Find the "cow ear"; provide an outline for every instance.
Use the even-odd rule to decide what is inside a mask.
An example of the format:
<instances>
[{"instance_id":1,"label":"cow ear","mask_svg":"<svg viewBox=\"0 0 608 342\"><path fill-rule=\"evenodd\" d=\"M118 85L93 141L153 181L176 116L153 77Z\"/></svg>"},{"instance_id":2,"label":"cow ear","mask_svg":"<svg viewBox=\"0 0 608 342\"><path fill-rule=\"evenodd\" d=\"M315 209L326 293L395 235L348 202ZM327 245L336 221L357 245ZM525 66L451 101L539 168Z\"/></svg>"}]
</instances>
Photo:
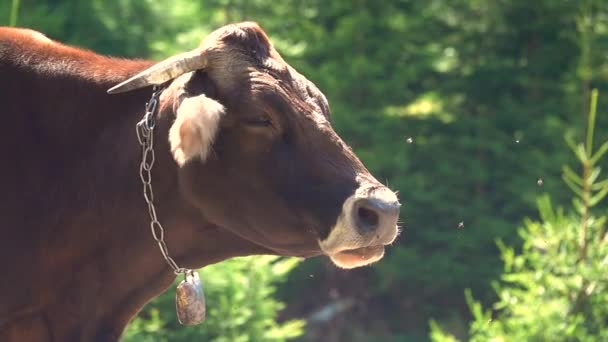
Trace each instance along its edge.
<instances>
[{"instance_id":1,"label":"cow ear","mask_svg":"<svg viewBox=\"0 0 608 342\"><path fill-rule=\"evenodd\" d=\"M225 108L218 102L202 94L197 96L185 98L176 110L176 118L169 132L169 140L172 153L175 160L181 166L193 159L197 158L203 161L207 158L219 127L221 117L225 112Z\"/></svg>"}]
</instances>

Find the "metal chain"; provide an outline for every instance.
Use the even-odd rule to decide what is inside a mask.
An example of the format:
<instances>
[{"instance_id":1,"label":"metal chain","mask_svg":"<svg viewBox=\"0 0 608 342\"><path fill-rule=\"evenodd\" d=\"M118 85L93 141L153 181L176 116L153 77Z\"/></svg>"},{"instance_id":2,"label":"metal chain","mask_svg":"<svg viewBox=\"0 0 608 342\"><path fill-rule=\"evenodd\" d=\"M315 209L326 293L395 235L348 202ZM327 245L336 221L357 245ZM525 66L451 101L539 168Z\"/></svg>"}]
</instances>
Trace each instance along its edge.
<instances>
[{"instance_id":1,"label":"metal chain","mask_svg":"<svg viewBox=\"0 0 608 342\"><path fill-rule=\"evenodd\" d=\"M189 269L179 267L174 260L169 254L167 246L164 240L164 228L158 220L154 203L154 194L152 186L152 177L151 173L155 160L155 153L153 148L154 138L155 118L158 108L159 98L162 88L155 86L150 100L146 105L146 113L140 122L136 124L137 139L142 148L142 160L140 164L139 172L143 187L143 192L145 200L147 204L150 218L150 227L153 237L157 243L164 258L176 275L188 273Z\"/></svg>"}]
</instances>

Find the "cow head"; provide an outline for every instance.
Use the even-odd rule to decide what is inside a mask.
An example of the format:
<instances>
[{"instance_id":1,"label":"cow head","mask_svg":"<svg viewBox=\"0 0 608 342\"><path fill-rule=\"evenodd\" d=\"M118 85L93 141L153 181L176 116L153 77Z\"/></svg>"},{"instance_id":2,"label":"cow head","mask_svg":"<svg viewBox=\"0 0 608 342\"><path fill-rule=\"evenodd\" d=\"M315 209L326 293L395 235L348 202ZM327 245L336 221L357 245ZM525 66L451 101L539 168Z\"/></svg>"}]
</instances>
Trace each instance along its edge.
<instances>
[{"instance_id":1,"label":"cow head","mask_svg":"<svg viewBox=\"0 0 608 342\"><path fill-rule=\"evenodd\" d=\"M397 226L400 205L395 194L376 180L330 126L330 112L326 98L312 83L293 69L282 59L260 27L254 23L242 23L224 27L210 34L197 49L165 60L113 88L109 92L120 92L171 81L166 91L173 122L168 137L178 173L181 194L210 222L281 255L307 256L325 253L337 266L349 268L365 265L378 260L383 256L385 245L392 243L398 233Z\"/></svg>"}]
</instances>

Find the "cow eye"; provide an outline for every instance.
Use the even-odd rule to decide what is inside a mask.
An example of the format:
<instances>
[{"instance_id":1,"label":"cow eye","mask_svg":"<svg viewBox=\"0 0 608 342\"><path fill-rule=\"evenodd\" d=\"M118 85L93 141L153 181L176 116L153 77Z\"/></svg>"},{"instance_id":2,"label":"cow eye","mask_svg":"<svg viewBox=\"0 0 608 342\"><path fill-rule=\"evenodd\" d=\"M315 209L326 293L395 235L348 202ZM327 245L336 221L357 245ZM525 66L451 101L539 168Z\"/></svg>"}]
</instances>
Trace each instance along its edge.
<instances>
[{"instance_id":1,"label":"cow eye","mask_svg":"<svg viewBox=\"0 0 608 342\"><path fill-rule=\"evenodd\" d=\"M267 127L272 125L272 120L267 116L257 116L253 117L249 117L244 119L245 124L252 126L259 127Z\"/></svg>"}]
</instances>

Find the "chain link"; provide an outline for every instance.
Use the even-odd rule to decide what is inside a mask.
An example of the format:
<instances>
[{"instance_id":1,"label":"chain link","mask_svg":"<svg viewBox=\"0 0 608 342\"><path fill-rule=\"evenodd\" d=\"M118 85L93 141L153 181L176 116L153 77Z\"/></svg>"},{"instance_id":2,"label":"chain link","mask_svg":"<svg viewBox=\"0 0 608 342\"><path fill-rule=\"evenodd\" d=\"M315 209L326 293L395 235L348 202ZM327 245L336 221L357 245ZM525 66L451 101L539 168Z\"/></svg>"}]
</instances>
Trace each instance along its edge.
<instances>
[{"instance_id":1,"label":"chain link","mask_svg":"<svg viewBox=\"0 0 608 342\"><path fill-rule=\"evenodd\" d=\"M150 100L146 105L146 113L140 122L136 124L137 139L142 148L142 160L139 168L139 172L143 187L143 192L144 198L148 206L148 210L150 218L150 227L152 235L168 265L172 268L175 274L185 274L190 270L179 267L169 254L167 246L164 240L164 229L162 225L158 220L154 203L154 194L152 186L152 170L155 160L155 155L153 147L154 140L155 116L157 112L159 98L162 88L155 86Z\"/></svg>"}]
</instances>

